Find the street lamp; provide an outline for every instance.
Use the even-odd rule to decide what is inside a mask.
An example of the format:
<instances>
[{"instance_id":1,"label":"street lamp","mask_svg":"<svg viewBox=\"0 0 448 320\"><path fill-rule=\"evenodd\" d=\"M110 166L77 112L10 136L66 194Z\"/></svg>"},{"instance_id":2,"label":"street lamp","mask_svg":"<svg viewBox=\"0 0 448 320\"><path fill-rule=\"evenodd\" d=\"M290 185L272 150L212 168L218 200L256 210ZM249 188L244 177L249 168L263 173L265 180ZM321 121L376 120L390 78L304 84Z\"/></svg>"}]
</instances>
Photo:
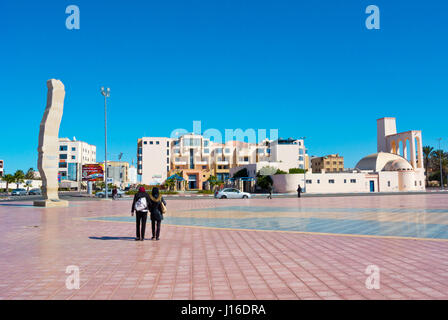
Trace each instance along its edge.
<instances>
[{"instance_id":1,"label":"street lamp","mask_svg":"<svg viewBox=\"0 0 448 320\"><path fill-rule=\"evenodd\" d=\"M304 161L303 159L304 165L304 188L303 192L307 193L306 192L306 150L304 140L305 142L306 137L305 136L303 137L298 138L303 140L303 146L304 152L303 157Z\"/></svg>"},{"instance_id":2,"label":"street lamp","mask_svg":"<svg viewBox=\"0 0 448 320\"><path fill-rule=\"evenodd\" d=\"M438 138L437 140L439 141L439 152L440 168L440 176L441 186L441 190L443 190L443 182L442 165L442 157L441 142L442 138Z\"/></svg>"},{"instance_id":3,"label":"street lamp","mask_svg":"<svg viewBox=\"0 0 448 320\"><path fill-rule=\"evenodd\" d=\"M110 88L107 88L101 87L101 93L104 97L104 102L105 122L105 159L104 172L105 192L105 199L108 199L108 194L107 175L107 98L110 97Z\"/></svg>"}]
</instances>

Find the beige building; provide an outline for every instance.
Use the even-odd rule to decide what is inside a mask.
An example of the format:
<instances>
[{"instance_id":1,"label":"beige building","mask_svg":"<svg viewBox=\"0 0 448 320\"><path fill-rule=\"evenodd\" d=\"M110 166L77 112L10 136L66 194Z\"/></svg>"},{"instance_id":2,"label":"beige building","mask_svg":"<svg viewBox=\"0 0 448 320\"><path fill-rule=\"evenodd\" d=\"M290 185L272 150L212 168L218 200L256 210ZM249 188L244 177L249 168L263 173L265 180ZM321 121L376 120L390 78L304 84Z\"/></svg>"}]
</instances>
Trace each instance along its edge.
<instances>
[{"instance_id":1,"label":"beige building","mask_svg":"<svg viewBox=\"0 0 448 320\"><path fill-rule=\"evenodd\" d=\"M344 171L344 158L338 154L332 154L327 156L319 157L315 157L311 159L312 172L315 173L321 173L323 169L324 171L328 173L335 172L340 172Z\"/></svg>"},{"instance_id":2,"label":"beige building","mask_svg":"<svg viewBox=\"0 0 448 320\"><path fill-rule=\"evenodd\" d=\"M199 134L189 133L176 138L150 137L145 137L138 140L138 173L141 177L141 182L145 184L162 184L169 176L180 173L185 180L187 189L203 189L207 180L212 174L222 181L227 181L230 177L230 170L236 167L261 162L279 162L279 166L283 171L292 168L307 168L306 150L303 139L279 139L274 141L266 140L258 144L238 141L229 141L225 143L216 143Z\"/></svg>"},{"instance_id":3,"label":"beige building","mask_svg":"<svg viewBox=\"0 0 448 320\"><path fill-rule=\"evenodd\" d=\"M106 177L108 178L109 183L111 183L117 186L121 187L130 183L129 173L130 167L129 168L129 163L124 161L107 161L107 173ZM104 170L104 162L100 162L103 168Z\"/></svg>"}]
</instances>

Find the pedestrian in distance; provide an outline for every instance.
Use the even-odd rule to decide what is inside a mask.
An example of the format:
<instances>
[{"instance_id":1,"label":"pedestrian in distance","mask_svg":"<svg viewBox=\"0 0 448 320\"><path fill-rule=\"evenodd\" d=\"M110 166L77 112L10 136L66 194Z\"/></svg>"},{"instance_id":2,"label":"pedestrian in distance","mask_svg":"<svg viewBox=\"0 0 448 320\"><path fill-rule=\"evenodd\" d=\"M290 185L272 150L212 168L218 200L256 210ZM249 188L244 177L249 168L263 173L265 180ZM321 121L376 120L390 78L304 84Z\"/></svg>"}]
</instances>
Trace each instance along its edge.
<instances>
[{"instance_id":1,"label":"pedestrian in distance","mask_svg":"<svg viewBox=\"0 0 448 320\"><path fill-rule=\"evenodd\" d=\"M166 201L164 200L157 187L154 187L150 195L149 194L150 201L149 206L152 230L152 236L151 240L160 240L161 221L163 220L163 215L166 210Z\"/></svg>"},{"instance_id":2,"label":"pedestrian in distance","mask_svg":"<svg viewBox=\"0 0 448 320\"><path fill-rule=\"evenodd\" d=\"M272 184L269 184L268 187L269 194L267 198L270 199L272 199L273 188Z\"/></svg>"},{"instance_id":3,"label":"pedestrian in distance","mask_svg":"<svg viewBox=\"0 0 448 320\"><path fill-rule=\"evenodd\" d=\"M297 190L298 196L299 199L301 197L302 189L299 183Z\"/></svg>"},{"instance_id":4,"label":"pedestrian in distance","mask_svg":"<svg viewBox=\"0 0 448 320\"><path fill-rule=\"evenodd\" d=\"M118 192L116 187L114 187L112 191L112 199L115 200L116 200Z\"/></svg>"},{"instance_id":5,"label":"pedestrian in distance","mask_svg":"<svg viewBox=\"0 0 448 320\"><path fill-rule=\"evenodd\" d=\"M146 227L147 215L149 210L150 198L144 187L140 187L138 193L135 194L132 205L131 212L132 217L136 211L136 241L144 241L145 231Z\"/></svg>"}]
</instances>

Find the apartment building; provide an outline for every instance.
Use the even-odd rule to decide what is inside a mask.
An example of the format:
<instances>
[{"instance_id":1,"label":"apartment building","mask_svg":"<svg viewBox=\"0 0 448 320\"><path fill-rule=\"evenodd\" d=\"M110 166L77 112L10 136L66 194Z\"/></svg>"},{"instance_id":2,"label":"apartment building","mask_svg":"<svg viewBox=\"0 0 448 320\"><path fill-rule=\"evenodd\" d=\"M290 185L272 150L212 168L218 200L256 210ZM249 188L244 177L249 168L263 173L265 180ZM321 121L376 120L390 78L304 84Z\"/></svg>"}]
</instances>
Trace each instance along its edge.
<instances>
[{"instance_id":1,"label":"apartment building","mask_svg":"<svg viewBox=\"0 0 448 320\"><path fill-rule=\"evenodd\" d=\"M320 157L313 157L311 160L312 172L315 173L321 173L323 169L324 170L329 173L334 172L340 172L344 171L344 158L338 154L331 154L326 156Z\"/></svg>"},{"instance_id":2,"label":"apartment building","mask_svg":"<svg viewBox=\"0 0 448 320\"><path fill-rule=\"evenodd\" d=\"M2 160L0 160L0 177L3 177L4 173L4 161Z\"/></svg>"},{"instance_id":3,"label":"apartment building","mask_svg":"<svg viewBox=\"0 0 448 320\"><path fill-rule=\"evenodd\" d=\"M106 176L112 184L121 187L130 183L129 178L129 163L124 161L108 161L107 164ZM103 168L104 170L104 162L100 162Z\"/></svg>"},{"instance_id":4,"label":"apartment building","mask_svg":"<svg viewBox=\"0 0 448 320\"><path fill-rule=\"evenodd\" d=\"M145 184L162 184L169 176L180 173L185 180L189 189L203 189L206 181L211 175L215 175L220 180L225 181L230 178L230 169L241 166L262 161L267 162L280 162L282 168L306 168L306 151L303 140L283 139L272 141L266 140L258 144L238 141L229 141L225 143L216 143L201 135L191 133L175 138L149 137L138 139L137 165L138 173L141 177L141 182Z\"/></svg>"},{"instance_id":5,"label":"apartment building","mask_svg":"<svg viewBox=\"0 0 448 320\"><path fill-rule=\"evenodd\" d=\"M83 164L91 164L96 163L96 146L87 143L82 141L77 141L75 137L71 140L67 138L59 138L59 169L58 173L61 181L63 180L78 181L78 177L80 176L81 169Z\"/></svg>"}]
</instances>

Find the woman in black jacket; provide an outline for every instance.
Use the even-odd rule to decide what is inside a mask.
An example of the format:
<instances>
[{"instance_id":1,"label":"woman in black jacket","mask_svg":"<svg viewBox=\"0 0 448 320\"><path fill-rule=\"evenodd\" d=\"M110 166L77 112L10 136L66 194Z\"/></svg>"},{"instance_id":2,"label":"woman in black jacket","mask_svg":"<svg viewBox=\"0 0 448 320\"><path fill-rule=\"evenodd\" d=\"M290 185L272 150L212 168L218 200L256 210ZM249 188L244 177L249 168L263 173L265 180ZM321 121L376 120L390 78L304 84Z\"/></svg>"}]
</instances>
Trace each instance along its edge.
<instances>
[{"instance_id":1,"label":"woman in black jacket","mask_svg":"<svg viewBox=\"0 0 448 320\"><path fill-rule=\"evenodd\" d=\"M144 187L140 187L138 193L135 194L131 209L131 215L133 216L136 210L136 241L144 241L145 232L147 217L149 206L151 201L149 196ZM139 229L141 224L141 230Z\"/></svg>"},{"instance_id":2,"label":"woman in black jacket","mask_svg":"<svg viewBox=\"0 0 448 320\"><path fill-rule=\"evenodd\" d=\"M166 201L164 200L157 187L152 188L152 192L149 196L150 200L149 209L151 213L150 219L151 217L152 232L152 236L151 240L155 240L153 239L159 240L161 224L161 220L163 220L163 214L161 208L161 203L163 203L166 207Z\"/></svg>"}]
</instances>

